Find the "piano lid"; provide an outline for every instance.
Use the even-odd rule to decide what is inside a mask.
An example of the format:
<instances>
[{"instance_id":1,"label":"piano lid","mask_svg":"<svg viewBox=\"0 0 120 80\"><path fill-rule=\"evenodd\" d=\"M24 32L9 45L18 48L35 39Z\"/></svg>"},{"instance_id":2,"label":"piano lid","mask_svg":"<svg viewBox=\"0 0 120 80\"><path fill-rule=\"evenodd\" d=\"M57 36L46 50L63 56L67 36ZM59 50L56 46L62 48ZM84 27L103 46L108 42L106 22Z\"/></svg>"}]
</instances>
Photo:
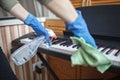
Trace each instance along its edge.
<instances>
[{"instance_id":1,"label":"piano lid","mask_svg":"<svg viewBox=\"0 0 120 80\"><path fill-rule=\"evenodd\" d=\"M115 37L120 38L120 5L104 5L100 6L95 6L81 7L76 9L81 10L83 16L87 24L91 34L94 35L106 36L111 37Z\"/></svg>"}]
</instances>

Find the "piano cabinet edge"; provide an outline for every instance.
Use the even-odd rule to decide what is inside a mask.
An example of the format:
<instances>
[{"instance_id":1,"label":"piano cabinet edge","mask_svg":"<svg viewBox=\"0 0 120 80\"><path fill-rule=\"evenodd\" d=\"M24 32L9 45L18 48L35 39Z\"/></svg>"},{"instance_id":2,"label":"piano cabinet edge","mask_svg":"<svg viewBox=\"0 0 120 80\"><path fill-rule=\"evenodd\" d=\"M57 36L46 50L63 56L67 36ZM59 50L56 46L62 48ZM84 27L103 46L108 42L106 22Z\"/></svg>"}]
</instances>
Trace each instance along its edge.
<instances>
[{"instance_id":1,"label":"piano cabinet edge","mask_svg":"<svg viewBox=\"0 0 120 80\"><path fill-rule=\"evenodd\" d=\"M91 67L77 66L72 67L71 64L71 62L67 60L61 59L61 58L49 55L46 55L46 59L48 62L48 63L51 67L55 73L56 73L60 80L67 79L90 79L103 80L107 80L111 78L113 78L119 76L120 78L120 75L118 74L117 74L110 72L106 71L106 72L102 74L96 70L96 68ZM49 80L53 80L53 78L49 73L48 76Z\"/></svg>"}]
</instances>

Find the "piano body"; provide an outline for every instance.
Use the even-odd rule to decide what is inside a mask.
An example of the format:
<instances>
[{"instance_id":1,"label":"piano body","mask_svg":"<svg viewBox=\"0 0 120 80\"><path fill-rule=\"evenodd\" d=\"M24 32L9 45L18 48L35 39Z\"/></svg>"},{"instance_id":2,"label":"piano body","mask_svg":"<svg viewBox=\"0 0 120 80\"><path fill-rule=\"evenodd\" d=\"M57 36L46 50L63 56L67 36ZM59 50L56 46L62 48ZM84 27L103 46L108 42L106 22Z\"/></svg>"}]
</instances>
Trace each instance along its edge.
<instances>
[{"instance_id":1,"label":"piano body","mask_svg":"<svg viewBox=\"0 0 120 80\"><path fill-rule=\"evenodd\" d=\"M111 67L108 71L120 73L120 21L120 5L104 5L102 6L93 6L77 8L77 10L81 10L83 16L88 26L90 32L94 38L98 47L98 50L102 52L107 58L111 60L113 65ZM39 47L42 49L39 49L45 53L51 53L49 54L54 55L60 57L64 59L70 60L71 53L72 54L81 46L72 43L72 41L68 38L71 36L73 36L72 32L70 30L66 29L66 31L63 31L64 35L65 36L57 39L58 40L53 41L53 45L49 48L47 50L47 48L43 46Z\"/></svg>"},{"instance_id":2,"label":"piano body","mask_svg":"<svg viewBox=\"0 0 120 80\"><path fill-rule=\"evenodd\" d=\"M99 52L100 51L111 60L113 64L109 70L113 72L115 72L120 73L120 21L119 23L120 19L120 5L104 5L100 6L93 6L77 8L77 10L81 10L83 16L88 26L90 32L94 38L98 47ZM68 29L65 32L64 30L64 35L66 36L70 34L73 35Z\"/></svg>"},{"instance_id":3,"label":"piano body","mask_svg":"<svg viewBox=\"0 0 120 80\"><path fill-rule=\"evenodd\" d=\"M93 6L77 8L79 11L80 9L86 22L88 26L90 32L95 39L99 51L103 52L103 54L109 58L112 62L112 66L107 70L109 71L117 73L120 73L120 5L105 5L101 6ZM38 50L39 51L46 54L56 56L60 58L67 59L65 60L70 60L71 53L72 54L81 46L72 43L72 41L68 38L71 36L73 36L72 32L70 30L66 29L64 32L63 30L64 36L57 36L60 37L52 42L53 45L49 48L47 48L43 45L47 45L45 44L41 45ZM33 33L30 33L12 41L12 45L20 46L24 44L25 44L25 42L21 42L21 40L26 39L28 38L32 40L32 39L36 37L37 36Z\"/></svg>"}]
</instances>

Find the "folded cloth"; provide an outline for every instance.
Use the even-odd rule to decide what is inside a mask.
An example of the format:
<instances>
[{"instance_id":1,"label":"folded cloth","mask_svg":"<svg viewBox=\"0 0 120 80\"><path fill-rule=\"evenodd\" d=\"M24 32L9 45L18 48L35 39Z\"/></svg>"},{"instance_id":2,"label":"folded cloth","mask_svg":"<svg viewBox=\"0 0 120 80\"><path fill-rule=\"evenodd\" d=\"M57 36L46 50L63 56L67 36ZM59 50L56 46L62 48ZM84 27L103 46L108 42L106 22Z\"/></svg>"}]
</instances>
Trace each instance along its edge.
<instances>
[{"instance_id":1,"label":"folded cloth","mask_svg":"<svg viewBox=\"0 0 120 80\"><path fill-rule=\"evenodd\" d=\"M111 62L107 57L102 54L103 53L97 50L97 49L93 47L89 44L85 42L85 41L82 37L80 38L75 37L71 37L71 40L74 41L72 42L77 44L81 46L80 47L74 54L72 54L71 58L72 66L78 65L87 66L96 67L99 72L103 73L111 66Z\"/></svg>"}]
</instances>

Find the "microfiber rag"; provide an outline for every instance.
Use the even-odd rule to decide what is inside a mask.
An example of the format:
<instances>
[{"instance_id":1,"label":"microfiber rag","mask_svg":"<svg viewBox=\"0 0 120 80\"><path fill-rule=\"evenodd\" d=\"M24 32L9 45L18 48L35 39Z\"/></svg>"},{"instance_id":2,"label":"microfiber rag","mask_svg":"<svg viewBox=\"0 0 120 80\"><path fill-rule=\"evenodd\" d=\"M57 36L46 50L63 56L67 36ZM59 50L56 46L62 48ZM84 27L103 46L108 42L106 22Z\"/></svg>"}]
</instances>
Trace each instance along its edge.
<instances>
[{"instance_id":1,"label":"microfiber rag","mask_svg":"<svg viewBox=\"0 0 120 80\"><path fill-rule=\"evenodd\" d=\"M74 37L70 37L73 42L74 43L80 45L79 49L73 54L72 54L71 58L72 66L79 65L87 66L96 67L99 72L103 73L111 66L111 62L107 57L103 55L103 53L97 50L97 48L92 47L90 44L86 43L84 39L82 37L80 38Z\"/></svg>"}]
</instances>

